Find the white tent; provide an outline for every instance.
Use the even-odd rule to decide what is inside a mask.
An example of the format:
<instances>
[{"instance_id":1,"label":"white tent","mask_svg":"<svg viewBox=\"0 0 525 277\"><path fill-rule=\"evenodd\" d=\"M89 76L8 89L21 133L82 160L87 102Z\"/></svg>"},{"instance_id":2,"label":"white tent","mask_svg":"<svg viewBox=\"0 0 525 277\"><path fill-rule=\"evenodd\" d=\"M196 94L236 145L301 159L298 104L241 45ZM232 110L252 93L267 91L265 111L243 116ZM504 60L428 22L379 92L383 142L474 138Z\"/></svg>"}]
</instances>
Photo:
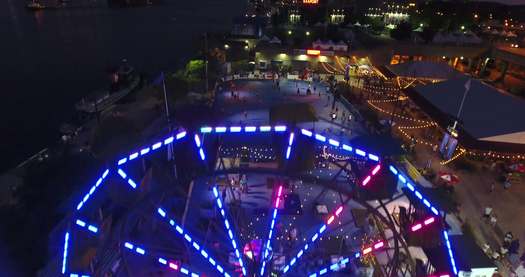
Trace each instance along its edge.
<instances>
[{"instance_id":1,"label":"white tent","mask_svg":"<svg viewBox=\"0 0 525 277\"><path fill-rule=\"evenodd\" d=\"M337 51L342 51L346 52L348 49L348 45L342 41L339 41L336 45L335 43L334 50Z\"/></svg>"},{"instance_id":2,"label":"white tent","mask_svg":"<svg viewBox=\"0 0 525 277\"><path fill-rule=\"evenodd\" d=\"M281 40L274 36L269 42L270 43L276 44L280 44L282 43Z\"/></svg>"}]
</instances>

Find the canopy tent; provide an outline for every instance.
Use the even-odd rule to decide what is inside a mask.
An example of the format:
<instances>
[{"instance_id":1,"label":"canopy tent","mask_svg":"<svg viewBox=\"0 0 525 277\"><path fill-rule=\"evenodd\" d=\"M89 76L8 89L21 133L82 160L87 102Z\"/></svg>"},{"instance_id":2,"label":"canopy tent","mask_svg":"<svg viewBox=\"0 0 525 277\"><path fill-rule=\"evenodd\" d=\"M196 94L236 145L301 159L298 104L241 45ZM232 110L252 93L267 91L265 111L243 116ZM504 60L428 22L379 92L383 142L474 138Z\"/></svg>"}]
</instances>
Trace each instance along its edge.
<instances>
[{"instance_id":1,"label":"canopy tent","mask_svg":"<svg viewBox=\"0 0 525 277\"><path fill-rule=\"evenodd\" d=\"M281 44L282 42L280 39L274 36L269 42L270 43L277 44Z\"/></svg>"},{"instance_id":2,"label":"canopy tent","mask_svg":"<svg viewBox=\"0 0 525 277\"><path fill-rule=\"evenodd\" d=\"M472 80L469 91L465 99L462 112L459 120L460 126L460 141L475 149L508 152L525 152L525 121L521 120L525 115L525 100L518 98L475 79ZM407 94L428 114L441 124L444 129L453 123L458 112L465 90L465 84L470 77L464 76L441 82L406 89Z\"/></svg>"},{"instance_id":3,"label":"canopy tent","mask_svg":"<svg viewBox=\"0 0 525 277\"><path fill-rule=\"evenodd\" d=\"M451 244L455 245L455 256L458 270L461 272L470 272L476 276L491 276L496 271L497 267L493 261L487 257L485 253L482 250L476 243L473 238L468 235L451 235L450 238Z\"/></svg>"},{"instance_id":4,"label":"canopy tent","mask_svg":"<svg viewBox=\"0 0 525 277\"><path fill-rule=\"evenodd\" d=\"M451 43L452 44L480 44L482 41L478 36L471 32L459 32L449 33L439 32L434 36L433 41L434 43L443 44Z\"/></svg>"}]
</instances>

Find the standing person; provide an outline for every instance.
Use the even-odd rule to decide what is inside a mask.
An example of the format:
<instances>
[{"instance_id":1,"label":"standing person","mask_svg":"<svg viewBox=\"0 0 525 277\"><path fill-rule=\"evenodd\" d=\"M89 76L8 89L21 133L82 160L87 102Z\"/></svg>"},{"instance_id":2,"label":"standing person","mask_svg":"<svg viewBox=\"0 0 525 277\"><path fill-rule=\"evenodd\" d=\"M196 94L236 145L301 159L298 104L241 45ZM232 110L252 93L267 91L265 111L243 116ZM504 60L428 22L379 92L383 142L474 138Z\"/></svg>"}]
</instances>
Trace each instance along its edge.
<instances>
[{"instance_id":1,"label":"standing person","mask_svg":"<svg viewBox=\"0 0 525 277\"><path fill-rule=\"evenodd\" d=\"M497 218L495 214L492 214L490 218L490 224L494 227L495 227L497 222Z\"/></svg>"},{"instance_id":2,"label":"standing person","mask_svg":"<svg viewBox=\"0 0 525 277\"><path fill-rule=\"evenodd\" d=\"M492 207L490 206L486 206L488 207L485 207L483 215L484 218L489 219L492 212Z\"/></svg>"},{"instance_id":3,"label":"standing person","mask_svg":"<svg viewBox=\"0 0 525 277\"><path fill-rule=\"evenodd\" d=\"M300 95L300 90L301 89L297 88L297 95Z\"/></svg>"},{"instance_id":4,"label":"standing person","mask_svg":"<svg viewBox=\"0 0 525 277\"><path fill-rule=\"evenodd\" d=\"M491 193L494 192L495 188L495 182L491 182L490 188L489 192Z\"/></svg>"}]
</instances>

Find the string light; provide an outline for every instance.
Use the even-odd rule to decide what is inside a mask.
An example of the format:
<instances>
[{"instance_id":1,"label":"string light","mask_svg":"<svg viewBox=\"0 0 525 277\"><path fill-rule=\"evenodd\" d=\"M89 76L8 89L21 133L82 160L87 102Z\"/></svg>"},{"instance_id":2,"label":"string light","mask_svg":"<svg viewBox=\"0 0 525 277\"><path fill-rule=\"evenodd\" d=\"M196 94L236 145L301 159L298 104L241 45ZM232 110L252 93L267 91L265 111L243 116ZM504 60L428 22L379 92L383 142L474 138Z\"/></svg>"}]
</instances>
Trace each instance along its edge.
<instances>
[{"instance_id":1,"label":"string light","mask_svg":"<svg viewBox=\"0 0 525 277\"><path fill-rule=\"evenodd\" d=\"M467 152L465 149L461 148L459 148L458 154L457 152L453 157L452 156L449 160L443 161L440 162L441 165L445 165L455 160Z\"/></svg>"},{"instance_id":2,"label":"string light","mask_svg":"<svg viewBox=\"0 0 525 277\"><path fill-rule=\"evenodd\" d=\"M375 109L386 114L390 115L403 119L420 123L424 123L426 124L431 123L433 122L429 121L417 119L412 118L398 114L393 113L382 108L374 104L369 100L366 102Z\"/></svg>"}]
</instances>

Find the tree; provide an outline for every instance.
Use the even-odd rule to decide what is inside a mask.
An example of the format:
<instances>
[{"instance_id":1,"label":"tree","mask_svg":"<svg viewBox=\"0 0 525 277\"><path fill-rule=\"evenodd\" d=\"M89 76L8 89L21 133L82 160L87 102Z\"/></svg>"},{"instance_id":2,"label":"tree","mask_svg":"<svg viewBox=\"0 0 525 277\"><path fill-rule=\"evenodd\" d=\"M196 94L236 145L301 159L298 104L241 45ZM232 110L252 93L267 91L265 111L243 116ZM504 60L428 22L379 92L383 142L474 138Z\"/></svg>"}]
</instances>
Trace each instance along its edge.
<instances>
[{"instance_id":1,"label":"tree","mask_svg":"<svg viewBox=\"0 0 525 277\"><path fill-rule=\"evenodd\" d=\"M188 81L190 82L194 81L198 81L202 79L204 72L204 68L205 64L204 61L199 59L200 60L191 60L186 64L185 71L185 75Z\"/></svg>"},{"instance_id":2,"label":"tree","mask_svg":"<svg viewBox=\"0 0 525 277\"><path fill-rule=\"evenodd\" d=\"M421 34L421 36L425 42L426 43L428 43L432 41L437 31L428 26L425 26L422 31Z\"/></svg>"},{"instance_id":3,"label":"tree","mask_svg":"<svg viewBox=\"0 0 525 277\"><path fill-rule=\"evenodd\" d=\"M409 22L403 21L397 25L397 27L392 30L391 31L390 36L395 39L398 40L405 40L410 39L412 31L412 26Z\"/></svg>"}]
</instances>

